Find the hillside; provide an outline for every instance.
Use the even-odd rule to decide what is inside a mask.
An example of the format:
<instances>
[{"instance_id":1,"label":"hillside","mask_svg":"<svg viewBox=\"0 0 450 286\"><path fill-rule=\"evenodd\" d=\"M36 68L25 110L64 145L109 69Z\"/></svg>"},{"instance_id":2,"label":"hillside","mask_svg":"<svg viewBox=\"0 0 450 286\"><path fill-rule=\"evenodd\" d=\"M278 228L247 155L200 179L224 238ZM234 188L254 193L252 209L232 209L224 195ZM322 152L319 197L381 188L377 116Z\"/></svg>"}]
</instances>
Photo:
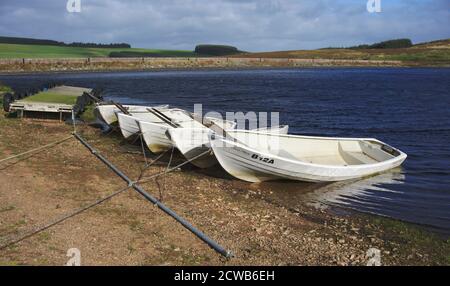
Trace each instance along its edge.
<instances>
[{"instance_id":1,"label":"hillside","mask_svg":"<svg viewBox=\"0 0 450 286\"><path fill-rule=\"evenodd\" d=\"M112 43L108 44L79 42L67 43L53 40L18 37L8 37L0 36L0 58L85 58L108 57L116 58L163 57L198 57L221 56L231 55L241 53L236 47L223 45L197 45L194 51L180 50L169 50L153 49L131 48L131 44L123 43Z\"/></svg>"},{"instance_id":2,"label":"hillside","mask_svg":"<svg viewBox=\"0 0 450 286\"><path fill-rule=\"evenodd\" d=\"M111 52L132 52L138 57L140 52L146 54L144 55L154 54L158 56L179 57L192 57L197 55L193 51L173 50L142 49L136 48L97 48L75 47L71 47L51 45L34 45L12 44L6 44L2 43L0 46L0 58L75 58L98 57L108 57Z\"/></svg>"},{"instance_id":3,"label":"hillside","mask_svg":"<svg viewBox=\"0 0 450 286\"><path fill-rule=\"evenodd\" d=\"M20 44L0 43L0 59L21 59L52 58L56 59L71 58L145 58L173 57L188 58L217 57L252 58L283 58L313 60L318 59L329 61L328 65L343 65L344 63L333 63L332 60L355 61L362 60L369 61L398 61L395 65L414 66L450 66L450 39L421 43L406 47L391 48L398 45L399 41L406 43L406 39L386 41L370 45L363 45L347 48L329 48L314 50L300 50L265 52L252 53L242 52L235 47L219 45L198 45L194 51L182 50L169 50L129 48L87 47L60 46L56 45ZM179 68L179 64L174 64L173 68ZM190 62L181 64L191 66ZM8 70L11 67L5 66L4 69ZM173 63L167 63L170 67ZM245 65L256 65L254 63ZM369 65L378 63L368 63ZM145 67L136 67L140 69ZM108 69L110 67L102 67Z\"/></svg>"},{"instance_id":4,"label":"hillside","mask_svg":"<svg viewBox=\"0 0 450 286\"><path fill-rule=\"evenodd\" d=\"M407 48L386 49L360 48L356 49L352 48L332 48L316 50L302 50L282 51L253 53L247 53L236 56L238 57L271 58L289 58L312 59L335 59L358 60L399 60L409 65L450 65L450 39L417 44Z\"/></svg>"}]
</instances>

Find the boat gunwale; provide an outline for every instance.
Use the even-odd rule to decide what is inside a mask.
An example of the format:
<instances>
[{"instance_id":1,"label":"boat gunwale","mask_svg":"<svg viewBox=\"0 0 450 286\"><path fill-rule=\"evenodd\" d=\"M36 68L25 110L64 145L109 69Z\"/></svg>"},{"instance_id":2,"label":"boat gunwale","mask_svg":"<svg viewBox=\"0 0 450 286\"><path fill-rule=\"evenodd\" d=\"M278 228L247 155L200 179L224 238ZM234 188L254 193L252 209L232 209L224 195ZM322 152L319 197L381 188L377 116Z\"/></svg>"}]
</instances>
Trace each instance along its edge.
<instances>
[{"instance_id":1,"label":"boat gunwale","mask_svg":"<svg viewBox=\"0 0 450 286\"><path fill-rule=\"evenodd\" d=\"M372 138L368 140L362 139L355 139L351 140L366 141L373 141L389 146L394 149L398 151L400 154L388 160L376 163L369 164L351 165L344 166L338 165L330 165L320 164L305 162L299 160L295 160L265 152L252 148L244 144L237 142L232 141L220 136L214 139L210 135L210 142L211 148L231 148L233 147L218 147L214 145L214 141L218 140L223 142L234 145L239 148L263 155L267 157L276 159L294 164L301 165L318 168L327 168L353 170L351 169L358 170L367 169L375 167L379 167L406 160L407 154L381 141ZM289 137L293 136L305 138L323 138L321 137L315 137L292 135L279 135L282 136ZM344 138L349 140L352 138ZM258 132L248 132L251 133L256 133ZM265 133L270 135L272 133ZM328 137L322 137L325 138L332 138ZM262 134L260 132L257 134Z\"/></svg>"}]
</instances>

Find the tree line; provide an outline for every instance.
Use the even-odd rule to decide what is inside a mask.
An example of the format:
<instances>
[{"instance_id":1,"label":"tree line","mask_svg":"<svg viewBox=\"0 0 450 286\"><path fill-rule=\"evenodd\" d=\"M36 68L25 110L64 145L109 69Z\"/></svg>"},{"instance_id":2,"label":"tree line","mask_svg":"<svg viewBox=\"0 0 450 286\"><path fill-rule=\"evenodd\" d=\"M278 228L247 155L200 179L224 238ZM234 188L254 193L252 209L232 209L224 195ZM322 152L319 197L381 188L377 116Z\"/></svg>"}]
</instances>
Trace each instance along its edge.
<instances>
[{"instance_id":1,"label":"tree line","mask_svg":"<svg viewBox=\"0 0 450 286\"><path fill-rule=\"evenodd\" d=\"M404 48L408 48L414 46L411 40L406 38L404 39L397 39L384 41L372 44L363 44L355 46L345 47L329 47L323 48L320 50L327 49L391 49Z\"/></svg>"},{"instance_id":2,"label":"tree line","mask_svg":"<svg viewBox=\"0 0 450 286\"><path fill-rule=\"evenodd\" d=\"M352 47L349 48L351 49L389 49L404 48L408 48L413 46L412 40L408 39L395 39L393 40L384 41L370 45L365 44Z\"/></svg>"},{"instance_id":3,"label":"tree line","mask_svg":"<svg viewBox=\"0 0 450 286\"><path fill-rule=\"evenodd\" d=\"M36 45L49 45L53 46L74 47L100 48L131 48L131 45L126 43L112 43L108 44L94 43L88 43L78 42L68 43L51 40L45 39L24 38L20 37L6 37L0 36L0 43L9 44L13 44Z\"/></svg>"}]
</instances>

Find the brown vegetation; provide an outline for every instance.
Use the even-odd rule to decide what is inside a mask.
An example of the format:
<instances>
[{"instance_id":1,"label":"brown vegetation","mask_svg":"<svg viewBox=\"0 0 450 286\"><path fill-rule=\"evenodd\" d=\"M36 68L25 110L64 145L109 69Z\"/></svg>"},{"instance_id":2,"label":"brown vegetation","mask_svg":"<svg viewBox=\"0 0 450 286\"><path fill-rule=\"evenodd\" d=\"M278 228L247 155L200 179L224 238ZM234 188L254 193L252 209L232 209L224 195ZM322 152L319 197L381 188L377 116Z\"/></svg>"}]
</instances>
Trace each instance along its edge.
<instances>
[{"instance_id":1,"label":"brown vegetation","mask_svg":"<svg viewBox=\"0 0 450 286\"><path fill-rule=\"evenodd\" d=\"M383 49L343 49L334 49L336 48L313 50L300 50L254 53L248 53L236 56L255 58L286 58L309 59L363 60L368 61L399 61L400 65L411 66L450 66L450 39L447 40L437 41L415 45L409 48Z\"/></svg>"}]
</instances>

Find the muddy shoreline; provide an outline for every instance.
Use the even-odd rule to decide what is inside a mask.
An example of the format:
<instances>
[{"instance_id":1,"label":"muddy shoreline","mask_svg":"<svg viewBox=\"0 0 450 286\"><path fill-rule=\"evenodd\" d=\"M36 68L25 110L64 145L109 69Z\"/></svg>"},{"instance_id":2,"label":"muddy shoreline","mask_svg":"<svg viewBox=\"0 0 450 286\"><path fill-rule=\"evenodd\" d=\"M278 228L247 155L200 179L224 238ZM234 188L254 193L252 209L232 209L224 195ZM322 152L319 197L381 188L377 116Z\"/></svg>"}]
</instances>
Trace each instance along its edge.
<instances>
[{"instance_id":1,"label":"muddy shoreline","mask_svg":"<svg viewBox=\"0 0 450 286\"><path fill-rule=\"evenodd\" d=\"M308 204L299 203L292 207L272 197L273 188L283 188L283 184L268 187L238 181L229 177L219 168L203 171L187 165L175 172L142 185L145 189L209 236L234 253L234 258L224 259L179 224L131 190L125 192L83 213L7 248L0 250L0 265L64 265L67 261L66 253L69 248L80 248L83 265L364 265L368 264L367 250L376 249L380 251L382 265L448 265L450 261L449 242L413 225L385 218L332 209L315 208ZM0 239L2 243L27 231L79 208L124 187L125 183L113 173L76 140L72 139L51 149L0 165ZM71 126L49 121L9 118L2 112L0 116L0 159L64 138L71 132ZM119 134L105 135L90 125L81 125L76 128L89 142L131 178L154 175L167 167L169 155L142 173L144 162L140 147L123 142ZM182 157L175 153L173 165L183 161ZM305 186L304 193L310 192L310 187Z\"/></svg>"}]
</instances>

